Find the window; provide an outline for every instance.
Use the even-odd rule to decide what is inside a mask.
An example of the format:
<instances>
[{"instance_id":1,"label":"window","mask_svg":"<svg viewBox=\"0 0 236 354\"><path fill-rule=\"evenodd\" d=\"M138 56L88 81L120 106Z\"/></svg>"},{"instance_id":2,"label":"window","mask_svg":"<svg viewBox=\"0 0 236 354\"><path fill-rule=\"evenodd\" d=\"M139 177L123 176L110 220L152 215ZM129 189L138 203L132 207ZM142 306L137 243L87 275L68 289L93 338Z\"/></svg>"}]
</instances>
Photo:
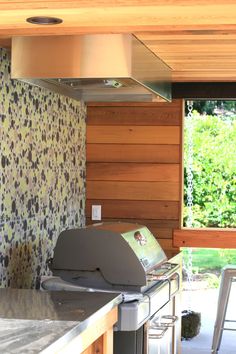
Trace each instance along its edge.
<instances>
[{"instance_id":1,"label":"window","mask_svg":"<svg viewBox=\"0 0 236 354\"><path fill-rule=\"evenodd\" d=\"M207 228L212 227L223 228L227 227L231 228L236 227L236 101L187 101L184 128L184 205L183 226L198 228Z\"/></svg>"}]
</instances>

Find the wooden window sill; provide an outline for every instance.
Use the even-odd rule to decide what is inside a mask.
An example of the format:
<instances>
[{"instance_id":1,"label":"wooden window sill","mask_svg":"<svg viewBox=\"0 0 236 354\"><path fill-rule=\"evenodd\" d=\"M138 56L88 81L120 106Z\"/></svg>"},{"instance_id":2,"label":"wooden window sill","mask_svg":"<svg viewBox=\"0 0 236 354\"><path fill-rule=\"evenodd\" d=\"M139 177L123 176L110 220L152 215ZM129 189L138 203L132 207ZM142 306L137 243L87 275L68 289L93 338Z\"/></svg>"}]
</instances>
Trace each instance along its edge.
<instances>
[{"instance_id":1,"label":"wooden window sill","mask_svg":"<svg viewBox=\"0 0 236 354\"><path fill-rule=\"evenodd\" d=\"M173 232L173 247L190 247L211 248L236 248L236 228L218 229L220 228L208 228L192 229L185 228L181 229L175 229Z\"/></svg>"}]
</instances>

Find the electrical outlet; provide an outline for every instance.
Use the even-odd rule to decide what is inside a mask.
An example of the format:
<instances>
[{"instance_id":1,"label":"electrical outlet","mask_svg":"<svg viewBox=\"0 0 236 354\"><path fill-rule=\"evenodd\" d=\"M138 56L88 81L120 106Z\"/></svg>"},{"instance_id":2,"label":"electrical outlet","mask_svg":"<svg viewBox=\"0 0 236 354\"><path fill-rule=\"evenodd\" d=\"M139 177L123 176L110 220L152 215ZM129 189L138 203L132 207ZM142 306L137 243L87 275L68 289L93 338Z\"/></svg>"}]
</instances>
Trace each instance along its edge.
<instances>
[{"instance_id":1,"label":"electrical outlet","mask_svg":"<svg viewBox=\"0 0 236 354\"><path fill-rule=\"evenodd\" d=\"M101 205L92 205L92 220L101 220Z\"/></svg>"}]
</instances>

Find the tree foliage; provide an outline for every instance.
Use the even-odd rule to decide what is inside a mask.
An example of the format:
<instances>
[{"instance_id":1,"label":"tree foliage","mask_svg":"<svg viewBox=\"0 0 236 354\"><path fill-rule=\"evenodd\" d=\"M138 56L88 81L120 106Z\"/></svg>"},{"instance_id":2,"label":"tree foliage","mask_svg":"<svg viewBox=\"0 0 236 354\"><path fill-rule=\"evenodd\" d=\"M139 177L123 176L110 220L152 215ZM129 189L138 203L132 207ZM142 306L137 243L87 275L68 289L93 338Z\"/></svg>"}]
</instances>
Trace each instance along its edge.
<instances>
[{"instance_id":1,"label":"tree foliage","mask_svg":"<svg viewBox=\"0 0 236 354\"><path fill-rule=\"evenodd\" d=\"M193 223L192 227L236 227L236 114L203 115L194 110L193 129L193 166L192 170L193 176ZM186 156L185 155L184 170L185 177L184 194L184 200L185 204L184 213L184 224L185 226L188 213L187 202ZM184 150L188 149L186 140Z\"/></svg>"},{"instance_id":2,"label":"tree foliage","mask_svg":"<svg viewBox=\"0 0 236 354\"><path fill-rule=\"evenodd\" d=\"M232 101L212 100L208 101L202 100L198 100L200 101L194 101L193 104L193 109L199 113L200 114L213 115L217 115L221 113L225 115L236 113L236 101ZM186 108L186 116L187 114L187 106Z\"/></svg>"}]
</instances>

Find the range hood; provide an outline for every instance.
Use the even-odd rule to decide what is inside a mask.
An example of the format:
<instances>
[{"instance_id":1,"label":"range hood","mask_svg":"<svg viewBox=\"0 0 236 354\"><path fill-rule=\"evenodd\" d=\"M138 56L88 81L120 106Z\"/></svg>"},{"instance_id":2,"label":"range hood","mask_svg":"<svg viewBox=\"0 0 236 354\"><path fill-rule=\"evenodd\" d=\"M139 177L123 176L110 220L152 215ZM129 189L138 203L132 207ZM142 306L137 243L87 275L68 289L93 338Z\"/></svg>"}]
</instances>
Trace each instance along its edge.
<instances>
[{"instance_id":1,"label":"range hood","mask_svg":"<svg viewBox=\"0 0 236 354\"><path fill-rule=\"evenodd\" d=\"M132 34L106 34L96 35L90 34L88 35L57 36L23 37L14 37L12 41L12 67L11 78L20 79L29 83L48 88L79 100L90 101L150 101L162 99L171 101L171 69Z\"/></svg>"}]
</instances>

